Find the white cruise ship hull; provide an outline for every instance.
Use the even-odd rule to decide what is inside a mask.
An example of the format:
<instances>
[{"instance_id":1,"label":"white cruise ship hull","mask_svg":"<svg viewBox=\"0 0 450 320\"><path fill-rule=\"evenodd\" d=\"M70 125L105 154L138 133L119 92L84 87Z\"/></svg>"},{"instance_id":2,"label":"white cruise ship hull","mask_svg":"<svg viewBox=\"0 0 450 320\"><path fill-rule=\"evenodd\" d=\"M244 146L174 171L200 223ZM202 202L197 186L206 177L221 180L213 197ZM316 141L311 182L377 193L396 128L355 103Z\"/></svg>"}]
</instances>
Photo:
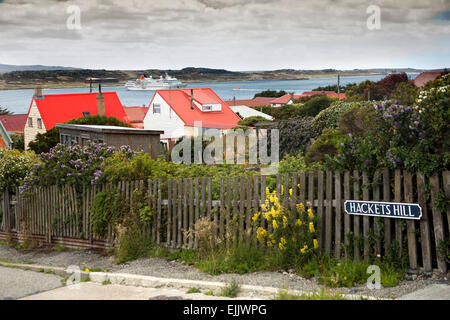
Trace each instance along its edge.
<instances>
[{"instance_id":1,"label":"white cruise ship hull","mask_svg":"<svg viewBox=\"0 0 450 320\"><path fill-rule=\"evenodd\" d=\"M174 85L168 86L161 85L141 86L126 86L126 89L132 91L153 91L163 89L171 89L182 88L186 87L186 84L182 84L178 85Z\"/></svg>"}]
</instances>

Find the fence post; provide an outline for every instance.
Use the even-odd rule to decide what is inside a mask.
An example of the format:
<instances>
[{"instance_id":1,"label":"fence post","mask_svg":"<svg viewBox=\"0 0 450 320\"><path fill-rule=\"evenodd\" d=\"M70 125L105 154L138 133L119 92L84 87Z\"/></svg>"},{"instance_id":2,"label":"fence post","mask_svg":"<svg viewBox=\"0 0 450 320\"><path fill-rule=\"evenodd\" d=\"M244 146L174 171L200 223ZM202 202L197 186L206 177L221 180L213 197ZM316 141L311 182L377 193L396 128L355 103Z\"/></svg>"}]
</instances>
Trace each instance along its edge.
<instances>
[{"instance_id":1,"label":"fence post","mask_svg":"<svg viewBox=\"0 0 450 320\"><path fill-rule=\"evenodd\" d=\"M415 220L407 220L407 232L408 248L408 252L410 268L414 270L418 268L417 257L417 248L415 230ZM412 174L406 171L404 173L404 188L405 202L409 203L413 203L413 195Z\"/></svg>"},{"instance_id":2,"label":"fence post","mask_svg":"<svg viewBox=\"0 0 450 320\"><path fill-rule=\"evenodd\" d=\"M437 257L437 263L439 271L443 273L447 272L447 267L445 257L442 256L438 250L441 244L441 241L444 241L444 235L442 214L440 210L434 205L436 196L439 192L439 178L438 174L434 174L430 179L431 189L432 210L433 218L434 229L436 249Z\"/></svg>"},{"instance_id":3,"label":"fence post","mask_svg":"<svg viewBox=\"0 0 450 320\"><path fill-rule=\"evenodd\" d=\"M9 201L9 194L8 189L5 189L3 193L3 216L2 223L6 232L10 232L11 231L10 224L10 217L9 210L10 206Z\"/></svg>"}]
</instances>

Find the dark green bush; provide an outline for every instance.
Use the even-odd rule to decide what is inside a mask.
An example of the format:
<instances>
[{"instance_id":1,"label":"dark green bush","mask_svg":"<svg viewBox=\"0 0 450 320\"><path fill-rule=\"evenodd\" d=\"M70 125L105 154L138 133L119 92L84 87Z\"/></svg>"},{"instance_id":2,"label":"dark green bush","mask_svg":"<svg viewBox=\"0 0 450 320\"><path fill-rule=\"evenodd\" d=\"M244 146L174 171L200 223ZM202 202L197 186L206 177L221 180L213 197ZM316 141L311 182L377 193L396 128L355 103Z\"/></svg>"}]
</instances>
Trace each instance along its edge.
<instances>
[{"instance_id":1,"label":"dark green bush","mask_svg":"<svg viewBox=\"0 0 450 320\"><path fill-rule=\"evenodd\" d=\"M241 126L248 127L252 127L259 123L267 123L272 121L260 116L251 116L239 121L238 124Z\"/></svg>"},{"instance_id":2,"label":"dark green bush","mask_svg":"<svg viewBox=\"0 0 450 320\"><path fill-rule=\"evenodd\" d=\"M320 137L314 141L307 151L306 154L305 160L308 165L314 162L320 162L324 160L324 155L329 155L331 156L336 155L340 152L342 148L340 144L345 140L345 136L339 130L333 129L325 129Z\"/></svg>"},{"instance_id":3,"label":"dark green bush","mask_svg":"<svg viewBox=\"0 0 450 320\"><path fill-rule=\"evenodd\" d=\"M323 95L318 95L320 96L315 96L303 104L298 112L298 116L304 117L307 116L311 116L313 117L317 115L321 111L329 107L336 99L328 97L329 96Z\"/></svg>"}]
</instances>

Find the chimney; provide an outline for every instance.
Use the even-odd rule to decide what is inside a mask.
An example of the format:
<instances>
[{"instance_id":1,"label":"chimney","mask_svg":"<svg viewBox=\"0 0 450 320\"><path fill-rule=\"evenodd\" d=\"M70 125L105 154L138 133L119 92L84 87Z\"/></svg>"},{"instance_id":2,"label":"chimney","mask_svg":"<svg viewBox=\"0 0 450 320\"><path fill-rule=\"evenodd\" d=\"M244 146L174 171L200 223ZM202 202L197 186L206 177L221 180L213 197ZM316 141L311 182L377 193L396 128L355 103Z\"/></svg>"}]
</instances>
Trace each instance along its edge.
<instances>
[{"instance_id":1,"label":"chimney","mask_svg":"<svg viewBox=\"0 0 450 320\"><path fill-rule=\"evenodd\" d=\"M104 116L106 115L105 110L105 102L103 93L99 92L96 97L97 101L97 112L99 116Z\"/></svg>"},{"instance_id":2,"label":"chimney","mask_svg":"<svg viewBox=\"0 0 450 320\"><path fill-rule=\"evenodd\" d=\"M291 100L294 101L294 92L292 92L291 94L290 92Z\"/></svg>"},{"instance_id":3,"label":"chimney","mask_svg":"<svg viewBox=\"0 0 450 320\"><path fill-rule=\"evenodd\" d=\"M233 100L233 105L236 106L236 98L234 95Z\"/></svg>"},{"instance_id":4,"label":"chimney","mask_svg":"<svg viewBox=\"0 0 450 320\"><path fill-rule=\"evenodd\" d=\"M35 87L35 97L38 98L42 98L42 89L41 87L37 87L36 89Z\"/></svg>"},{"instance_id":5,"label":"chimney","mask_svg":"<svg viewBox=\"0 0 450 320\"><path fill-rule=\"evenodd\" d=\"M193 89L191 89L191 97L190 106L191 110L194 110L193 102L193 98L194 92L193 94Z\"/></svg>"}]
</instances>

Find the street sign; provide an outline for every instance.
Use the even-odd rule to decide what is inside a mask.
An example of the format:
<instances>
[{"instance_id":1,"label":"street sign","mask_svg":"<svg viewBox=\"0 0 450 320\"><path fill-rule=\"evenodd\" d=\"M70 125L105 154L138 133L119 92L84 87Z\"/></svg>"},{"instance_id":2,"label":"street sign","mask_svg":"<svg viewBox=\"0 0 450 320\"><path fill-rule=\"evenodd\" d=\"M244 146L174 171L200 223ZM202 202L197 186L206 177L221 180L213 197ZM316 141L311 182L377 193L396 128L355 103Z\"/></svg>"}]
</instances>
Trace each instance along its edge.
<instances>
[{"instance_id":1,"label":"street sign","mask_svg":"<svg viewBox=\"0 0 450 320\"><path fill-rule=\"evenodd\" d=\"M344 209L348 214L365 216L384 217L390 218L411 219L420 220L422 216L422 209L419 204L403 203L386 202L368 201L346 200L344 204Z\"/></svg>"}]
</instances>

